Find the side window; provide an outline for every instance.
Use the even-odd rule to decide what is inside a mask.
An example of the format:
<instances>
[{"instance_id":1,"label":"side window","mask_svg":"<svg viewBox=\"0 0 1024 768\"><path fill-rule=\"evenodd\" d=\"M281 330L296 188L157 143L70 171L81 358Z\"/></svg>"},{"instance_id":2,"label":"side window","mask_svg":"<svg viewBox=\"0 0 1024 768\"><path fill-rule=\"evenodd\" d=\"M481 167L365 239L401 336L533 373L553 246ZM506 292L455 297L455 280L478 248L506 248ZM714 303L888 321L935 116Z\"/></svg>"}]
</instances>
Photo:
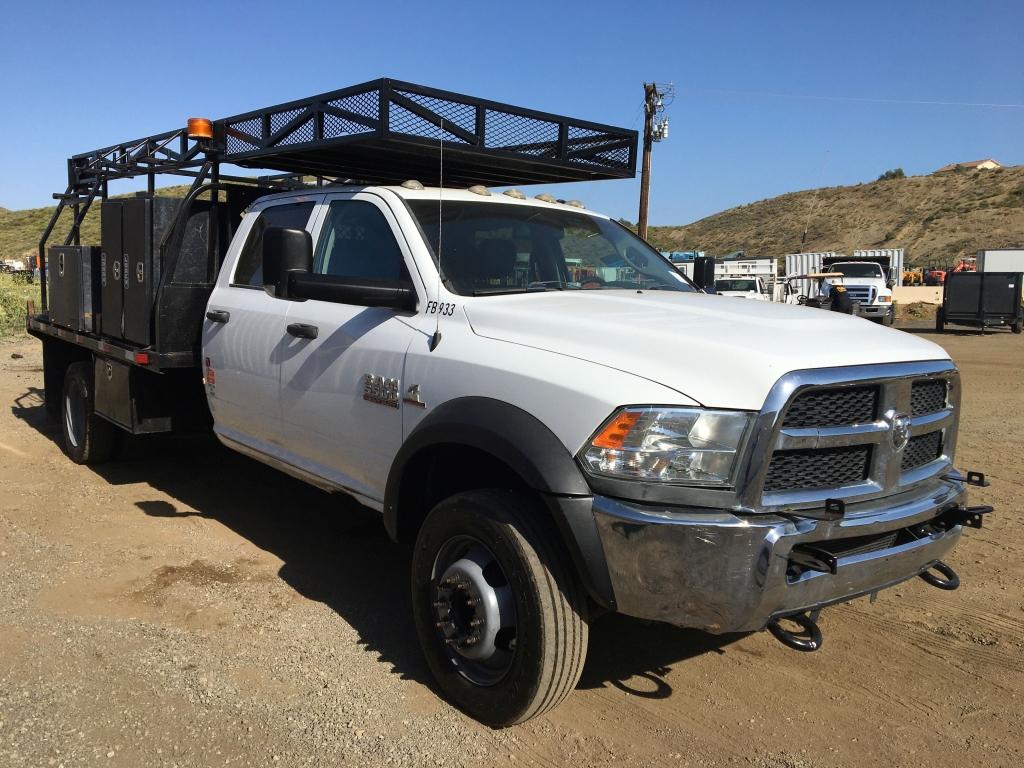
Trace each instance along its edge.
<instances>
[{"instance_id":1,"label":"side window","mask_svg":"<svg viewBox=\"0 0 1024 768\"><path fill-rule=\"evenodd\" d=\"M314 257L314 271L320 274L342 277L396 280L401 279L407 275L402 254L391 228L381 211L373 203L357 200L338 200L331 203L323 227Z\"/></svg>"},{"instance_id":2,"label":"side window","mask_svg":"<svg viewBox=\"0 0 1024 768\"><path fill-rule=\"evenodd\" d=\"M263 233L267 227L305 228L315 205L312 201L285 204L269 207L262 211L254 223L240 254L232 282L236 286L248 286L263 287L262 267L262 247Z\"/></svg>"}]
</instances>

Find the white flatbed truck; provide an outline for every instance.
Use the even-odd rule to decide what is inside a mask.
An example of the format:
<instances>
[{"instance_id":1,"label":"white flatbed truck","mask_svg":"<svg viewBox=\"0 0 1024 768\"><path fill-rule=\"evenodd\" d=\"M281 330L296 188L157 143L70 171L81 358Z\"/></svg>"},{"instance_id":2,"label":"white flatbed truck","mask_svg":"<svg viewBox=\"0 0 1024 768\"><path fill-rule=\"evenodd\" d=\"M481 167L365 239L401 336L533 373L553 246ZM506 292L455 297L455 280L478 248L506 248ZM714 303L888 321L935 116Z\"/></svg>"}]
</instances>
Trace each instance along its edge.
<instances>
[{"instance_id":1,"label":"white flatbed truck","mask_svg":"<svg viewBox=\"0 0 1024 768\"><path fill-rule=\"evenodd\" d=\"M961 392L959 372L941 348L925 340L840 315L757 301L728 302L700 291L652 248L606 216L552 198L490 191L489 187L633 176L636 133L395 81L382 80L218 121L192 120L186 128L73 157L61 206L75 213L66 245L44 250L57 215L42 238L49 303L28 316L28 330L43 341L46 405L59 416L67 456L85 465L111 459L118 429L139 434L209 427L225 445L329 491L346 494L379 511L389 535L412 551L412 603L420 644L441 691L465 712L496 727L523 721L557 706L575 686L584 665L590 621L608 610L717 633L769 630L789 647L809 652L821 646L818 611L918 576L941 588L956 588L959 578L945 562L966 525L980 526L987 508L967 506L966 485L984 478L953 469ZM108 197L111 179L162 172L195 175L192 191L169 215L150 193L124 201ZM329 179L326 185L219 175L220 163ZM78 224L95 198L103 200L103 242L97 249L78 244Z\"/></svg>"}]
</instances>

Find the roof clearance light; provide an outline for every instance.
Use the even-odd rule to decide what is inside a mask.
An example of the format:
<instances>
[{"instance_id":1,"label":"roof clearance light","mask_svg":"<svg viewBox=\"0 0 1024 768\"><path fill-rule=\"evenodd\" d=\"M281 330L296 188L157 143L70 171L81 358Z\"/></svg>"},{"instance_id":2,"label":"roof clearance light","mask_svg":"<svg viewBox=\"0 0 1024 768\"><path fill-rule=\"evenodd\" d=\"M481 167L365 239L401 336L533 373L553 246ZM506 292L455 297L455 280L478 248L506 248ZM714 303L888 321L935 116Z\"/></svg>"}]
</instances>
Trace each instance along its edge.
<instances>
[{"instance_id":1,"label":"roof clearance light","mask_svg":"<svg viewBox=\"0 0 1024 768\"><path fill-rule=\"evenodd\" d=\"M490 192L485 186L481 185L474 185L470 187L469 186L468 191L475 194L483 196L490 196Z\"/></svg>"},{"instance_id":2,"label":"roof clearance light","mask_svg":"<svg viewBox=\"0 0 1024 768\"><path fill-rule=\"evenodd\" d=\"M526 199L526 195L518 189L508 189L503 194L507 196L511 197L515 199L522 200Z\"/></svg>"},{"instance_id":3,"label":"roof clearance light","mask_svg":"<svg viewBox=\"0 0 1024 768\"><path fill-rule=\"evenodd\" d=\"M187 134L190 139L213 139L213 124L209 119L192 117L187 119Z\"/></svg>"},{"instance_id":4,"label":"roof clearance light","mask_svg":"<svg viewBox=\"0 0 1024 768\"><path fill-rule=\"evenodd\" d=\"M569 200L566 204L570 206L582 209L585 209L585 205L581 201L577 200Z\"/></svg>"},{"instance_id":5,"label":"roof clearance light","mask_svg":"<svg viewBox=\"0 0 1024 768\"><path fill-rule=\"evenodd\" d=\"M545 202L550 203L556 203L557 201L555 197L551 195L546 193L535 195L535 199Z\"/></svg>"},{"instance_id":6,"label":"roof clearance light","mask_svg":"<svg viewBox=\"0 0 1024 768\"><path fill-rule=\"evenodd\" d=\"M411 190L420 191L424 190L424 185L416 179L410 179L402 182L401 187L407 189Z\"/></svg>"}]
</instances>

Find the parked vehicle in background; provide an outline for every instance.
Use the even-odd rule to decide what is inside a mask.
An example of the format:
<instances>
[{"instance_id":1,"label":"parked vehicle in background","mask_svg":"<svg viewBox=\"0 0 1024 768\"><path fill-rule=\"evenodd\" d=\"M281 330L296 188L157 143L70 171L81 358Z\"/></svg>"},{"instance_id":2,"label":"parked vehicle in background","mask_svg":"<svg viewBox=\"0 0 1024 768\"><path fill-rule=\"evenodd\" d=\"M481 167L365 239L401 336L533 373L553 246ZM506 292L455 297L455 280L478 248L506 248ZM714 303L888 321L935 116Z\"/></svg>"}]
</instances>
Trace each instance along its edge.
<instances>
[{"instance_id":1,"label":"parked vehicle in background","mask_svg":"<svg viewBox=\"0 0 1024 768\"><path fill-rule=\"evenodd\" d=\"M922 270L918 268L908 270L904 270L902 277L902 285L907 286L919 286L924 284L924 276Z\"/></svg>"},{"instance_id":2,"label":"parked vehicle in background","mask_svg":"<svg viewBox=\"0 0 1024 768\"><path fill-rule=\"evenodd\" d=\"M844 287L852 300L859 303L859 315L890 326L894 323L895 313L893 302L892 281L888 279L881 265L875 262L862 262L849 261L832 263L829 268L831 272L843 275L841 282L833 278L825 279L824 284L838 284Z\"/></svg>"},{"instance_id":3,"label":"parked vehicle in background","mask_svg":"<svg viewBox=\"0 0 1024 768\"><path fill-rule=\"evenodd\" d=\"M781 303L828 310L845 314L859 315L859 307L857 302L853 301L843 285L843 276L839 273L826 272L789 275L781 280L782 290ZM814 286L810 293L800 293L806 285Z\"/></svg>"},{"instance_id":4,"label":"parked vehicle in background","mask_svg":"<svg viewBox=\"0 0 1024 768\"><path fill-rule=\"evenodd\" d=\"M1022 285L1024 274L1017 272L959 272L948 275L944 288L942 304L936 312L936 331L943 332L947 324L972 326L982 330L993 327L1008 327L1015 335L1022 332Z\"/></svg>"},{"instance_id":5,"label":"parked vehicle in background","mask_svg":"<svg viewBox=\"0 0 1024 768\"><path fill-rule=\"evenodd\" d=\"M749 277L715 277L715 292L723 296L740 297L763 301L770 300L769 292L761 276L751 276Z\"/></svg>"},{"instance_id":6,"label":"parked vehicle in background","mask_svg":"<svg viewBox=\"0 0 1024 768\"><path fill-rule=\"evenodd\" d=\"M34 279L34 269L30 262L24 259L8 259L4 260L0 260L0 272L6 273L23 279L30 282Z\"/></svg>"}]
</instances>

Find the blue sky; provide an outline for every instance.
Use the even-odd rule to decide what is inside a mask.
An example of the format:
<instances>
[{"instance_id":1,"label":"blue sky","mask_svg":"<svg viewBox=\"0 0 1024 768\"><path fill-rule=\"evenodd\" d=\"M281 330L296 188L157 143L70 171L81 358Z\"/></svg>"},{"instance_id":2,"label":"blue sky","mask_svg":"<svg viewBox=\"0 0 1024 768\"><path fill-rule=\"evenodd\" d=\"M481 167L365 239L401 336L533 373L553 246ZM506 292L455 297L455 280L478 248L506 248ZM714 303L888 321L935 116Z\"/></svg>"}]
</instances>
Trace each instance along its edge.
<instances>
[{"instance_id":1,"label":"blue sky","mask_svg":"<svg viewBox=\"0 0 1024 768\"><path fill-rule=\"evenodd\" d=\"M729 207L800 189L872 180L885 169L900 166L909 174L925 174L948 162L992 156L1006 164L1024 164L1024 4L1020 0L808 2L526 2L334 2L62 3L4 3L1 49L0 207L21 208L50 204L50 194L65 186L65 159L71 154L175 127L192 115L220 117L384 76L640 129L643 81L675 82L677 95L667 112L671 123L670 140L654 146L651 224L683 224ZM635 221L639 183L633 180L597 182L551 192L583 199L592 208Z\"/></svg>"}]
</instances>

